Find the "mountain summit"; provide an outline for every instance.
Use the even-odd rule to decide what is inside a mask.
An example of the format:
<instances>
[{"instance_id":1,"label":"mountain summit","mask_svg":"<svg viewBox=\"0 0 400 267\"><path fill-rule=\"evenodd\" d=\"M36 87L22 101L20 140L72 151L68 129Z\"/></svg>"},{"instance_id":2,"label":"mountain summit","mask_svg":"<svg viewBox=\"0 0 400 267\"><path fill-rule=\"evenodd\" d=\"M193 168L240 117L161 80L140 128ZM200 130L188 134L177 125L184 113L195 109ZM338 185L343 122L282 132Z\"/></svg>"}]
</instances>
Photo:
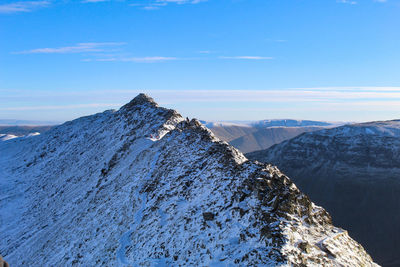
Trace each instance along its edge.
<instances>
[{"instance_id":1,"label":"mountain summit","mask_svg":"<svg viewBox=\"0 0 400 267\"><path fill-rule=\"evenodd\" d=\"M146 266L164 265L169 266L281 265L372 266L374 262L361 246L349 237L346 231L332 225L330 216L324 209L313 204L291 181L274 166L249 161L236 149L218 139L197 120L187 121L175 111L160 107L148 96L141 94L117 111L109 111L77 119L56 127L41 135L25 139L16 139L0 143L0 223L0 254L13 266L69 266L74 265L91 266L95 265Z\"/></svg>"}]
</instances>

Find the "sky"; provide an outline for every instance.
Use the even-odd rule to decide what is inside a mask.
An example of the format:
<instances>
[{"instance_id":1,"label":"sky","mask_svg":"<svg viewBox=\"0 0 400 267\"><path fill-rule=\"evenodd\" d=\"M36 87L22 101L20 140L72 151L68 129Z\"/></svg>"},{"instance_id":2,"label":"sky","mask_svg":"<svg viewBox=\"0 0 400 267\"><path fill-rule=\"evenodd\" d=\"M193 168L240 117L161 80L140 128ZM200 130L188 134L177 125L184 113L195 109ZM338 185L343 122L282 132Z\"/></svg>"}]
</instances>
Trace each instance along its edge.
<instances>
[{"instance_id":1,"label":"sky","mask_svg":"<svg viewBox=\"0 0 400 267\"><path fill-rule=\"evenodd\" d=\"M64 121L110 109L117 109L141 92L151 95L160 105L178 110L182 115L207 120L219 121L285 118L337 121L366 121L400 119L400 0L136 0L40 0L18 1L0 0L0 119Z\"/></svg>"}]
</instances>

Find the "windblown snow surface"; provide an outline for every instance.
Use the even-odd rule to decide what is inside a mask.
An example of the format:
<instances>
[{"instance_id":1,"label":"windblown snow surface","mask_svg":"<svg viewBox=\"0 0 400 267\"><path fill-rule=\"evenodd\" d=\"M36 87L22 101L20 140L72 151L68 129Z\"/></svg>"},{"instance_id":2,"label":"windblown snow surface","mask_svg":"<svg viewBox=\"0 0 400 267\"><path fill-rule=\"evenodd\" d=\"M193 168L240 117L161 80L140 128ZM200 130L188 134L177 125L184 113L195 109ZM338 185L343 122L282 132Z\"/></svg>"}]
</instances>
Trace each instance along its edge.
<instances>
[{"instance_id":1,"label":"windblown snow surface","mask_svg":"<svg viewBox=\"0 0 400 267\"><path fill-rule=\"evenodd\" d=\"M25 139L19 138L0 143L0 253L11 266L92 266L96 265L115 266L225 266L278 265L373 266L373 261L361 246L349 237L346 231L332 226L330 217L322 208L315 205L284 175L274 166L249 161L237 150L216 138L196 120L186 121L175 111L161 108L150 98L142 94L117 111L109 111L68 122L41 135Z\"/></svg>"}]
</instances>

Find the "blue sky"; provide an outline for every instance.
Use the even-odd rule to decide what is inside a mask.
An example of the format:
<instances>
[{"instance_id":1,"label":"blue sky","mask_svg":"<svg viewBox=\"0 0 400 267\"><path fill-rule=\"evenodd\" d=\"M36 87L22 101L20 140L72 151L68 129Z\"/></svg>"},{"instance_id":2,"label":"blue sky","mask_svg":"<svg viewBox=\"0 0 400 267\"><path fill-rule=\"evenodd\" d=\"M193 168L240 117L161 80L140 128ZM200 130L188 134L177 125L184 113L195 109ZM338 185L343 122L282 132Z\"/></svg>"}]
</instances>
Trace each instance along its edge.
<instances>
[{"instance_id":1,"label":"blue sky","mask_svg":"<svg viewBox=\"0 0 400 267\"><path fill-rule=\"evenodd\" d=\"M209 120L252 120L278 118L354 121L364 121L400 118L400 0L300 0L112 0L106 1L94 0L78 1L68 0L12 1L2 0L0 6L0 119L58 120L62 121L120 106L140 92L146 92L162 105L176 109L184 115Z\"/></svg>"}]
</instances>

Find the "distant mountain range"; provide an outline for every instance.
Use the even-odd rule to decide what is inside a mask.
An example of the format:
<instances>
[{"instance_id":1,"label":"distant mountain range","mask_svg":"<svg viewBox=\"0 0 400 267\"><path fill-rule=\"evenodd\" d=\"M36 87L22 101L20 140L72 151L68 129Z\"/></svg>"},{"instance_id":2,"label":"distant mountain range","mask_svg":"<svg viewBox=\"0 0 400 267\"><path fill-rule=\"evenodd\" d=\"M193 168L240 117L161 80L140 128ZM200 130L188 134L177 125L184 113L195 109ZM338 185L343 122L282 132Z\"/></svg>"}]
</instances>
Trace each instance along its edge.
<instances>
[{"instance_id":1,"label":"distant mountain range","mask_svg":"<svg viewBox=\"0 0 400 267\"><path fill-rule=\"evenodd\" d=\"M343 230L334 226L328 213L321 207L317 206L274 166L247 160L240 151L215 137L210 130L195 119L188 121L175 111L160 107L148 96L141 94L117 111L108 111L77 119L55 127L41 135L28 138L17 138L0 143L0 253L11 266L376 266L366 251Z\"/></svg>"},{"instance_id":2,"label":"distant mountain range","mask_svg":"<svg viewBox=\"0 0 400 267\"><path fill-rule=\"evenodd\" d=\"M350 234L365 246L377 262L385 266L400 266L400 134L400 120L354 124L302 134L294 138L273 146L268 149L246 154L249 159L275 164L293 179L295 183L319 205L325 207L332 216L335 223L349 230Z\"/></svg>"},{"instance_id":3,"label":"distant mountain range","mask_svg":"<svg viewBox=\"0 0 400 267\"><path fill-rule=\"evenodd\" d=\"M302 120L280 119L274 120L267 120L239 123L241 122L203 122L213 133L221 139L229 143L244 153L251 152L268 148L273 145L292 138L302 133L315 131L340 125L342 123L334 123L319 121Z\"/></svg>"},{"instance_id":4,"label":"distant mountain range","mask_svg":"<svg viewBox=\"0 0 400 267\"><path fill-rule=\"evenodd\" d=\"M9 135L20 136L24 136L29 134L38 132L39 133L43 133L49 130L55 126L0 126L0 134Z\"/></svg>"},{"instance_id":5,"label":"distant mountain range","mask_svg":"<svg viewBox=\"0 0 400 267\"><path fill-rule=\"evenodd\" d=\"M268 148L276 144L294 137L302 133L314 131L339 125L339 123L334 123L318 121L281 119L273 120L251 121L241 122L214 122L200 121L204 124L220 139L229 143L244 153L251 152ZM7 140L13 136L22 136L37 132L42 134L54 127L54 123L41 121L4 120L0 120L0 134L9 135L8 137L2 137ZM1 126L1 122L10 124Z\"/></svg>"},{"instance_id":6,"label":"distant mountain range","mask_svg":"<svg viewBox=\"0 0 400 267\"><path fill-rule=\"evenodd\" d=\"M5 119L0 119L0 126L38 126L57 125L62 123L58 121L43 121L27 120L23 120Z\"/></svg>"}]
</instances>

